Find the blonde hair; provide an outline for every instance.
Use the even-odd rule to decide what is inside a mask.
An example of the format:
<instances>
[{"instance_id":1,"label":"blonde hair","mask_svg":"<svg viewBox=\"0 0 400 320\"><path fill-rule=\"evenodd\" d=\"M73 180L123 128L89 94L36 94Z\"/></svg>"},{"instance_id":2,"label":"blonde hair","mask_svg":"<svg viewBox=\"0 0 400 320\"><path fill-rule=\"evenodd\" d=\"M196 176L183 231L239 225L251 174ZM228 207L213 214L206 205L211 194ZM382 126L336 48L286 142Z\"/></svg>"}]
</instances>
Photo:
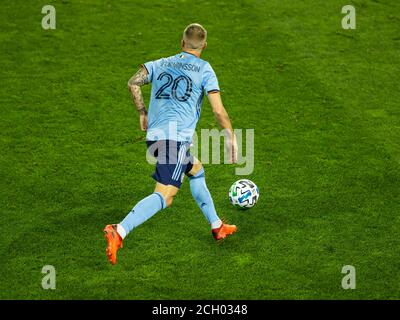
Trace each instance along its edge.
<instances>
[{"instance_id":1,"label":"blonde hair","mask_svg":"<svg viewBox=\"0 0 400 320\"><path fill-rule=\"evenodd\" d=\"M206 44L207 33L206 29L204 27L197 23L192 23L186 27L183 33L183 37L182 39L184 42L185 47L189 49L199 50L203 49L205 42Z\"/></svg>"}]
</instances>

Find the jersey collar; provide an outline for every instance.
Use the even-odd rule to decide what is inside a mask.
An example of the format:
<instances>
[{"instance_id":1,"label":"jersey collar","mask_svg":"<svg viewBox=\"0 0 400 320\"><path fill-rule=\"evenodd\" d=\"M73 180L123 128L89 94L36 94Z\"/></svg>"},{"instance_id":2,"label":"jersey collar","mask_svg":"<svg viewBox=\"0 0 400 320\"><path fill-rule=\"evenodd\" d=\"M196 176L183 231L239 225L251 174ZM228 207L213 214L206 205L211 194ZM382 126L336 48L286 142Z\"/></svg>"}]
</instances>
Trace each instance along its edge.
<instances>
[{"instance_id":1,"label":"jersey collar","mask_svg":"<svg viewBox=\"0 0 400 320\"><path fill-rule=\"evenodd\" d=\"M193 56L197 58L199 58L199 57L191 53L186 51L182 51L181 54L185 54L185 53Z\"/></svg>"}]
</instances>

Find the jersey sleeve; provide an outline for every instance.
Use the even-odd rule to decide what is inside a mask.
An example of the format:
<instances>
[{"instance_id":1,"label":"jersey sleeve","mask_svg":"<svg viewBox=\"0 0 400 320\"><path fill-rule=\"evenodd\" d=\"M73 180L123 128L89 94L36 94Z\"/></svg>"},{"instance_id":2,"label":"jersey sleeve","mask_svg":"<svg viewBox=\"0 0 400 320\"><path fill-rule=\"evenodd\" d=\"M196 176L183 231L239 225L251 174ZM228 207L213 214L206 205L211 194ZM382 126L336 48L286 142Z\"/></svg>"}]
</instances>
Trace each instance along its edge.
<instances>
[{"instance_id":1,"label":"jersey sleeve","mask_svg":"<svg viewBox=\"0 0 400 320\"><path fill-rule=\"evenodd\" d=\"M153 79L153 78L155 63L154 61L151 61L147 62L141 65L147 70L148 74L148 79L151 83Z\"/></svg>"},{"instance_id":2,"label":"jersey sleeve","mask_svg":"<svg viewBox=\"0 0 400 320\"><path fill-rule=\"evenodd\" d=\"M210 64L206 64L203 74L203 82L202 84L203 88L207 95L211 92L216 92L220 91L218 80L215 73Z\"/></svg>"}]
</instances>

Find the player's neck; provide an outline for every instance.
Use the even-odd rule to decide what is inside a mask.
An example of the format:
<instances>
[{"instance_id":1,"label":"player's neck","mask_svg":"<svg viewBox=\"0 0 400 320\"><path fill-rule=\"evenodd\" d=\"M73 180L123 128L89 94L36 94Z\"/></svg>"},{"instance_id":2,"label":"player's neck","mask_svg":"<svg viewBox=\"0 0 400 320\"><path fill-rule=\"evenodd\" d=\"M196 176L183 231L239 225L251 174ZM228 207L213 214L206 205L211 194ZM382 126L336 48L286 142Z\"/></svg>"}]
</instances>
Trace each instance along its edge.
<instances>
[{"instance_id":1,"label":"player's neck","mask_svg":"<svg viewBox=\"0 0 400 320\"><path fill-rule=\"evenodd\" d=\"M196 56L196 57L200 58L201 54L201 50L200 52L196 50L186 49L187 48L182 48L182 51Z\"/></svg>"}]
</instances>

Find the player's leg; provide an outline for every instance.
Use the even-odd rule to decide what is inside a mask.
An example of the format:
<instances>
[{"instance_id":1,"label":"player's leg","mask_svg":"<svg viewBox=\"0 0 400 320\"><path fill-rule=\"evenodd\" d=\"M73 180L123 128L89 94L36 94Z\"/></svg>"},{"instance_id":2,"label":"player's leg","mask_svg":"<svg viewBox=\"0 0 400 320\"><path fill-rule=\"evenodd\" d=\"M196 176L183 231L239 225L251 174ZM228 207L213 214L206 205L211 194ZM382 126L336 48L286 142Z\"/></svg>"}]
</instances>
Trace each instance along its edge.
<instances>
[{"instance_id":1,"label":"player's leg","mask_svg":"<svg viewBox=\"0 0 400 320\"><path fill-rule=\"evenodd\" d=\"M123 240L128 233L149 219L159 211L165 208L171 206L173 199L179 190L180 189L172 185L165 185L161 183L157 182L154 192L150 195L138 202L131 211L120 224L117 225L117 230Z\"/></svg>"},{"instance_id":2,"label":"player's leg","mask_svg":"<svg viewBox=\"0 0 400 320\"><path fill-rule=\"evenodd\" d=\"M203 167L201 163L198 159L193 157L193 165L187 173L189 177L190 183L190 189L193 197L206 218L211 226L213 236L216 240L220 240L233 233L237 230L236 226L232 225L224 224L218 216L216 212L212 197L207 187L205 177L205 172Z\"/></svg>"},{"instance_id":3,"label":"player's leg","mask_svg":"<svg viewBox=\"0 0 400 320\"><path fill-rule=\"evenodd\" d=\"M177 146L170 142L166 141L154 142L156 143L149 142L148 147L157 159L156 171L152 176L157 182L155 190L152 194L139 201L122 221L122 222L116 225L107 225L104 230L105 236L108 242L107 250L106 251L108 258L112 264L116 264L116 257L118 249L122 247L122 240L134 229L152 217L159 211L171 205L174 197L178 191L182 181L178 176L181 171L186 169L183 163L183 156L186 152L186 147L180 151L180 144Z\"/></svg>"},{"instance_id":4,"label":"player's leg","mask_svg":"<svg viewBox=\"0 0 400 320\"><path fill-rule=\"evenodd\" d=\"M158 182L156 185L154 193L157 193L162 195L165 201L167 207L171 206L174 198L178 192L179 190L179 188L173 185L165 185L161 183Z\"/></svg>"},{"instance_id":5,"label":"player's leg","mask_svg":"<svg viewBox=\"0 0 400 320\"><path fill-rule=\"evenodd\" d=\"M123 239L135 228L142 224L153 216L159 211L167 207L167 202L163 195L159 192L155 191L155 192L146 197L137 203L128 214L122 221L121 223L117 225L117 230L120 235Z\"/></svg>"},{"instance_id":6,"label":"player's leg","mask_svg":"<svg viewBox=\"0 0 400 320\"><path fill-rule=\"evenodd\" d=\"M222 222L218 216L216 212L212 197L207 187L205 178L205 174L204 169L201 163L197 158L193 157L193 166L187 174L189 178L190 188L192 195L207 220L211 226L211 228L219 228L222 224Z\"/></svg>"},{"instance_id":7,"label":"player's leg","mask_svg":"<svg viewBox=\"0 0 400 320\"><path fill-rule=\"evenodd\" d=\"M116 264L116 254L119 248L122 248L122 240L134 229L152 217L159 211L171 205L173 200L173 199L179 190L180 189L172 185L165 185L157 182L154 193L146 197L137 203L120 224L114 225L108 225L104 230L108 242L108 246L106 252L109 259L112 264Z\"/></svg>"},{"instance_id":8,"label":"player's leg","mask_svg":"<svg viewBox=\"0 0 400 320\"><path fill-rule=\"evenodd\" d=\"M149 219L159 211L163 209L167 206L164 196L158 192L154 192L137 203L124 219L123 219L121 223L114 225L107 225L104 230L105 236L108 243L106 251L107 256L112 265L116 263L117 252L122 246L123 239L134 229Z\"/></svg>"}]
</instances>

